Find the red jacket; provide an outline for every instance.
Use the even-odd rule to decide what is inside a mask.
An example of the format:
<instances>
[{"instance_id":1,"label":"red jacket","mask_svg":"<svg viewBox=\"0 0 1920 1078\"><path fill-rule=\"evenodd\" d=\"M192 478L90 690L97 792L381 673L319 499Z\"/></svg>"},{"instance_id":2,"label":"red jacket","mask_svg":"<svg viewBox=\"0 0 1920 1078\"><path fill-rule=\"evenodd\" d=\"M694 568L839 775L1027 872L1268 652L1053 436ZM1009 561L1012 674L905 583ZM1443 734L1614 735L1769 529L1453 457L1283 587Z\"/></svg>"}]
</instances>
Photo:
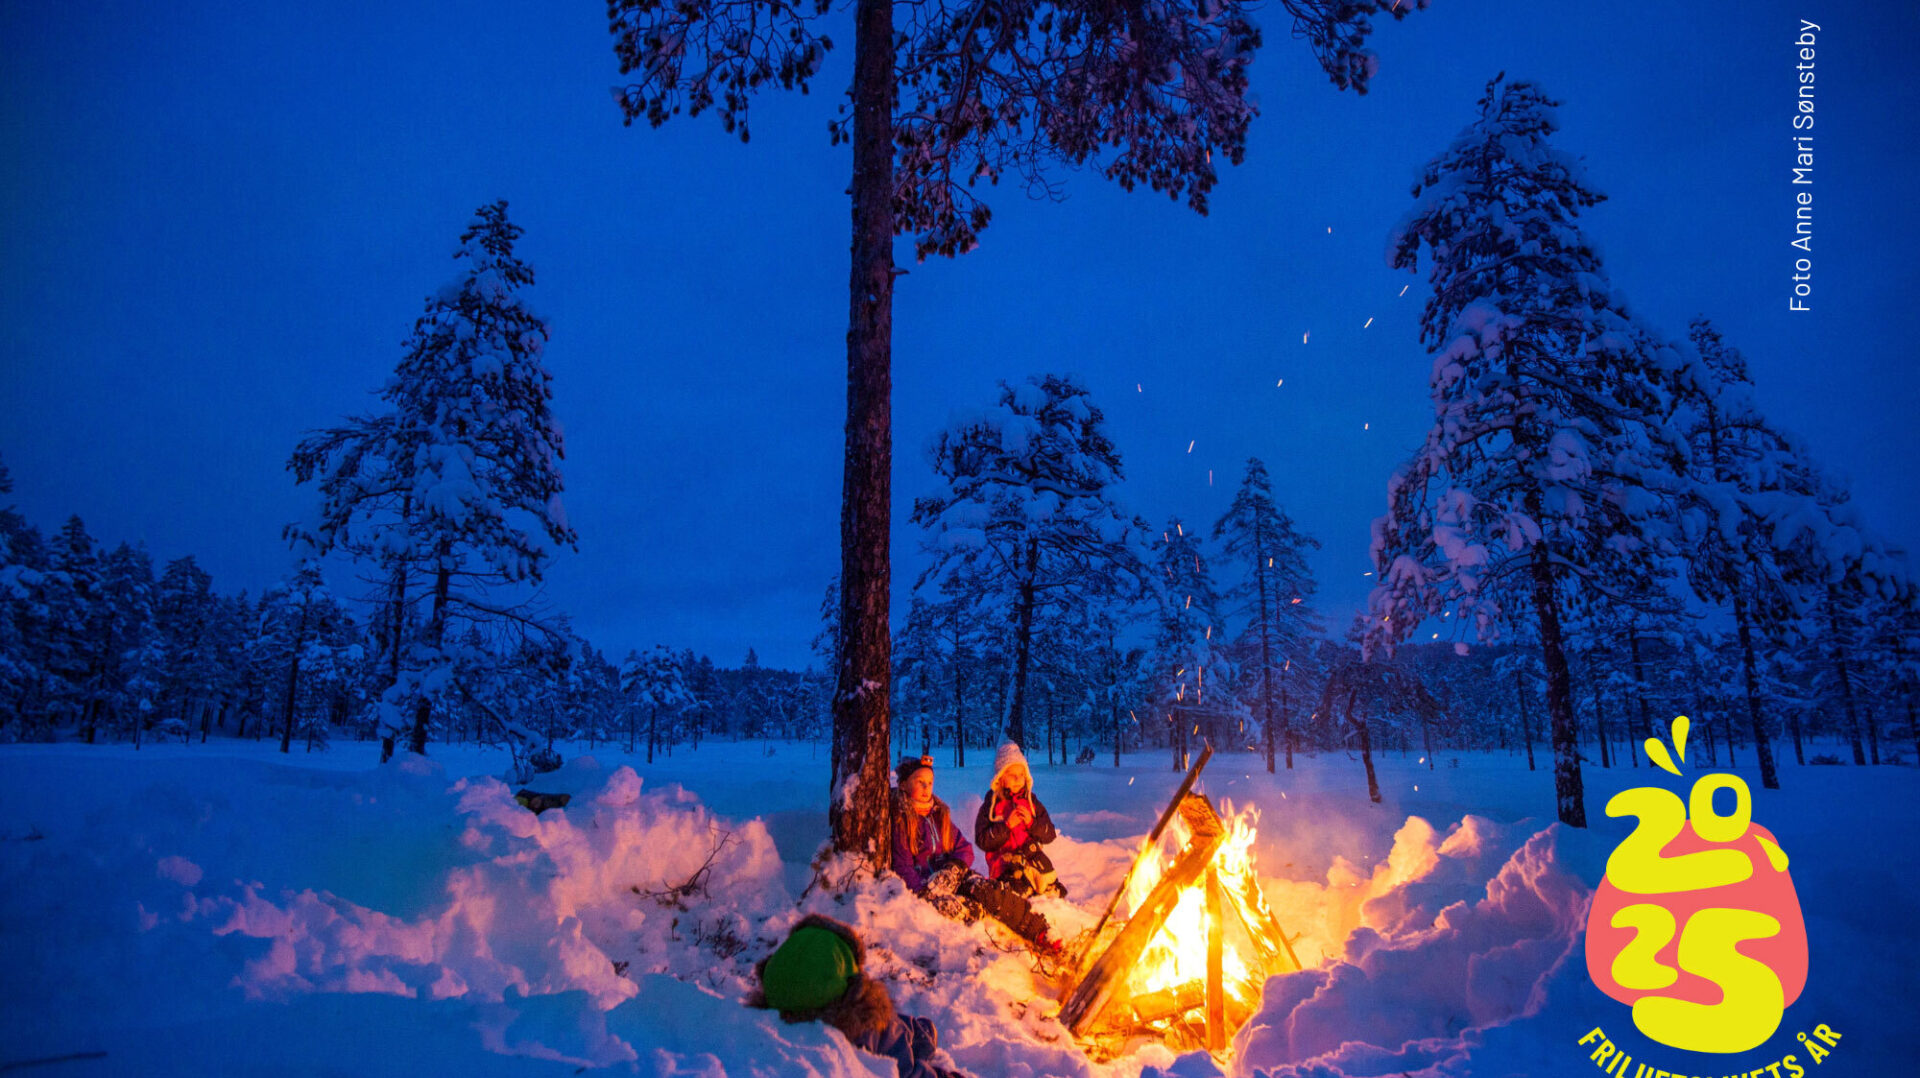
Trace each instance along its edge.
<instances>
[{"instance_id":1,"label":"red jacket","mask_svg":"<svg viewBox=\"0 0 1920 1078\"><path fill-rule=\"evenodd\" d=\"M976 843L985 855L990 877L999 877L1004 854L1052 842L1057 838L1057 830L1044 806L1030 791L1016 798L1010 798L993 789L983 803L976 818L975 837ZM1015 827L1005 822L1017 805L1024 805L1030 810L1033 818L1030 824Z\"/></svg>"}]
</instances>

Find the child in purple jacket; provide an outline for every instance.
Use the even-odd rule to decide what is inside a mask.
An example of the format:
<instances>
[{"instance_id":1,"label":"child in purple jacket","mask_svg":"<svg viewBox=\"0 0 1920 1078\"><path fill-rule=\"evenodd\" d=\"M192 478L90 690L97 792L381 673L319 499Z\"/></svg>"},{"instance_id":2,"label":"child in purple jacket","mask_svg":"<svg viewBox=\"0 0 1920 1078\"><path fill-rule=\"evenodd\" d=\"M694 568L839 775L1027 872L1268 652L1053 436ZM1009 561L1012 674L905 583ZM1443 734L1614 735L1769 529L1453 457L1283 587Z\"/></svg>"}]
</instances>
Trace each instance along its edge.
<instances>
[{"instance_id":1,"label":"child in purple jacket","mask_svg":"<svg viewBox=\"0 0 1920 1078\"><path fill-rule=\"evenodd\" d=\"M933 794L933 770L931 757L903 757L896 769L898 788L893 843L893 869L909 887L947 916L970 923L986 912L1028 941L1039 954L1057 958L1064 948L1051 936L1048 921L1030 908L1027 900L1000 884L979 876L972 868L973 848L953 822L950 806Z\"/></svg>"}]
</instances>

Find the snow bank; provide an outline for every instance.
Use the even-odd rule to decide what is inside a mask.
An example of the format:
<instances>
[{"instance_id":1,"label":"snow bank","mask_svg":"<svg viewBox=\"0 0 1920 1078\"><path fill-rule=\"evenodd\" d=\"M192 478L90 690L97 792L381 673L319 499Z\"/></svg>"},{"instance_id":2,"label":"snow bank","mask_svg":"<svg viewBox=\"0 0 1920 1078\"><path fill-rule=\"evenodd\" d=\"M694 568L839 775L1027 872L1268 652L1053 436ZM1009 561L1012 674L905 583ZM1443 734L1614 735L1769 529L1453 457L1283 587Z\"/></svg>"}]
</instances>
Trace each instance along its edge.
<instances>
[{"instance_id":1,"label":"snow bank","mask_svg":"<svg viewBox=\"0 0 1920 1078\"><path fill-rule=\"evenodd\" d=\"M932 1017L955 1064L981 1077L1219 1075L1212 1060L1143 1042L1112 1064L1090 1063L1056 1019L1058 1004L1022 945L998 926L949 922L894 880L830 869L837 886L805 888L806 812L819 789L785 759L705 763L683 777L722 803L763 813L789 831L785 863L765 820L729 821L685 789L582 756L534 785L573 799L536 817L496 778L451 776L440 764L416 758L362 771L218 758L145 759L74 750L0 760L36 822L6 817L0 871L36 885L0 891L0 938L18 976L0 981L0 1061L105 1048L97 1073L190 1074L270 1069L279 1074L329 1073L351 1059L353 1073L569 1073L583 1065L649 1075L812 1075L835 1078L891 1074L891 1063L854 1050L836 1032L743 1007L753 968L807 911L856 924L869 944L869 974L885 982L902 1012ZM1233 1074L1364 1074L1470 1050L1475 1034L1530 1014L1582 925L1587 890L1556 859L1558 835L1468 816L1441 833L1418 816L1404 819L1382 861L1354 864L1385 847L1380 818L1253 796L1264 809L1258 863L1267 896L1310 969L1270 981L1265 1006L1238 1038ZM1071 898L1040 903L1063 936L1090 924L1117 885L1173 777L1144 773L1137 795L1114 800L1114 775L1087 770L1055 778L1056 815L1074 831L1049 847ZM970 818L976 797L960 793L955 809Z\"/></svg>"},{"instance_id":2,"label":"snow bank","mask_svg":"<svg viewBox=\"0 0 1920 1078\"><path fill-rule=\"evenodd\" d=\"M1591 891L1556 861L1558 825L1532 835L1505 857L1501 827L1469 815L1442 837L1423 819L1411 817L1396 835L1389 858L1364 877L1342 860L1317 898L1298 885L1277 889L1277 915L1293 931L1293 918L1306 916L1344 942L1332 962L1269 980L1262 1009L1236 1037L1234 1074L1256 1076L1366 1074L1417 1071L1468 1051L1475 1032L1531 1015L1544 1004L1546 985L1576 949ZM1488 880L1484 868L1502 856L1504 861ZM1451 897L1478 890L1477 899Z\"/></svg>"}]
</instances>

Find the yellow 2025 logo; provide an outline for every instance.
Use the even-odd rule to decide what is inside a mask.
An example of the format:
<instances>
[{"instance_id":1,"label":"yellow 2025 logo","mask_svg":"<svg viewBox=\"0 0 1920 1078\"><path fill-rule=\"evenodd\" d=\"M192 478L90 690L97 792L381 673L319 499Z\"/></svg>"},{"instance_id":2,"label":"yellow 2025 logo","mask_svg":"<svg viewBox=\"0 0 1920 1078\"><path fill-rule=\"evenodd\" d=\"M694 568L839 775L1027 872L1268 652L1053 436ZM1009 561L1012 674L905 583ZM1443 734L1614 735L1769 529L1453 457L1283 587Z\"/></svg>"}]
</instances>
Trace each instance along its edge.
<instances>
[{"instance_id":1,"label":"yellow 2025 logo","mask_svg":"<svg viewBox=\"0 0 1920 1078\"><path fill-rule=\"evenodd\" d=\"M1685 804L1672 790L1649 786L1623 790L1605 805L1608 817L1636 816L1639 824L1612 852L1589 915L1586 948L1589 976L1606 995L1631 1006L1635 1026L1646 1036L1671 1048L1727 1054L1755 1048L1772 1035L1806 983L1809 948L1800 905L1788 871L1788 857L1770 831L1751 821L1751 791L1739 776L1713 772L1696 781ZM1649 760L1676 776L1682 775L1666 745L1651 737L1645 743ZM1683 762L1690 720L1682 715L1670 724L1673 744ZM1714 794L1722 789L1734 794L1733 812L1722 816L1715 810Z\"/></svg>"}]
</instances>

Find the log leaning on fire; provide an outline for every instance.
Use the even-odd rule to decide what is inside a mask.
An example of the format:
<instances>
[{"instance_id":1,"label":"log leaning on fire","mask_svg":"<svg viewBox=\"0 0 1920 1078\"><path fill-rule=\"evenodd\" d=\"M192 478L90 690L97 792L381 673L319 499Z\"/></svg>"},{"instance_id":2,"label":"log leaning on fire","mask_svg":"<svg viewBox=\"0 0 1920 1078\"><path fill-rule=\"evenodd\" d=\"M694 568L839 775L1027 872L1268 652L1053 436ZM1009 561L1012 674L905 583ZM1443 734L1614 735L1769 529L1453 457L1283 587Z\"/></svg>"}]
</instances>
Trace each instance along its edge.
<instances>
[{"instance_id":1,"label":"log leaning on fire","mask_svg":"<svg viewBox=\"0 0 1920 1078\"><path fill-rule=\"evenodd\" d=\"M1225 838L1225 829L1208 800L1202 795L1188 794L1179 802L1179 810L1193 836L1184 850L1079 984L1062 1009L1060 1018L1075 1035L1084 1035L1097 1020L1144 951L1179 902L1180 892L1200 878Z\"/></svg>"},{"instance_id":2,"label":"log leaning on fire","mask_svg":"<svg viewBox=\"0 0 1920 1078\"><path fill-rule=\"evenodd\" d=\"M1134 873L1156 844L1175 813L1184 802L1213 754L1211 741L1204 743L1202 752L1185 776L1122 878L1121 882L1089 936L1089 941L1097 941L1102 930L1111 918Z\"/></svg>"}]
</instances>

